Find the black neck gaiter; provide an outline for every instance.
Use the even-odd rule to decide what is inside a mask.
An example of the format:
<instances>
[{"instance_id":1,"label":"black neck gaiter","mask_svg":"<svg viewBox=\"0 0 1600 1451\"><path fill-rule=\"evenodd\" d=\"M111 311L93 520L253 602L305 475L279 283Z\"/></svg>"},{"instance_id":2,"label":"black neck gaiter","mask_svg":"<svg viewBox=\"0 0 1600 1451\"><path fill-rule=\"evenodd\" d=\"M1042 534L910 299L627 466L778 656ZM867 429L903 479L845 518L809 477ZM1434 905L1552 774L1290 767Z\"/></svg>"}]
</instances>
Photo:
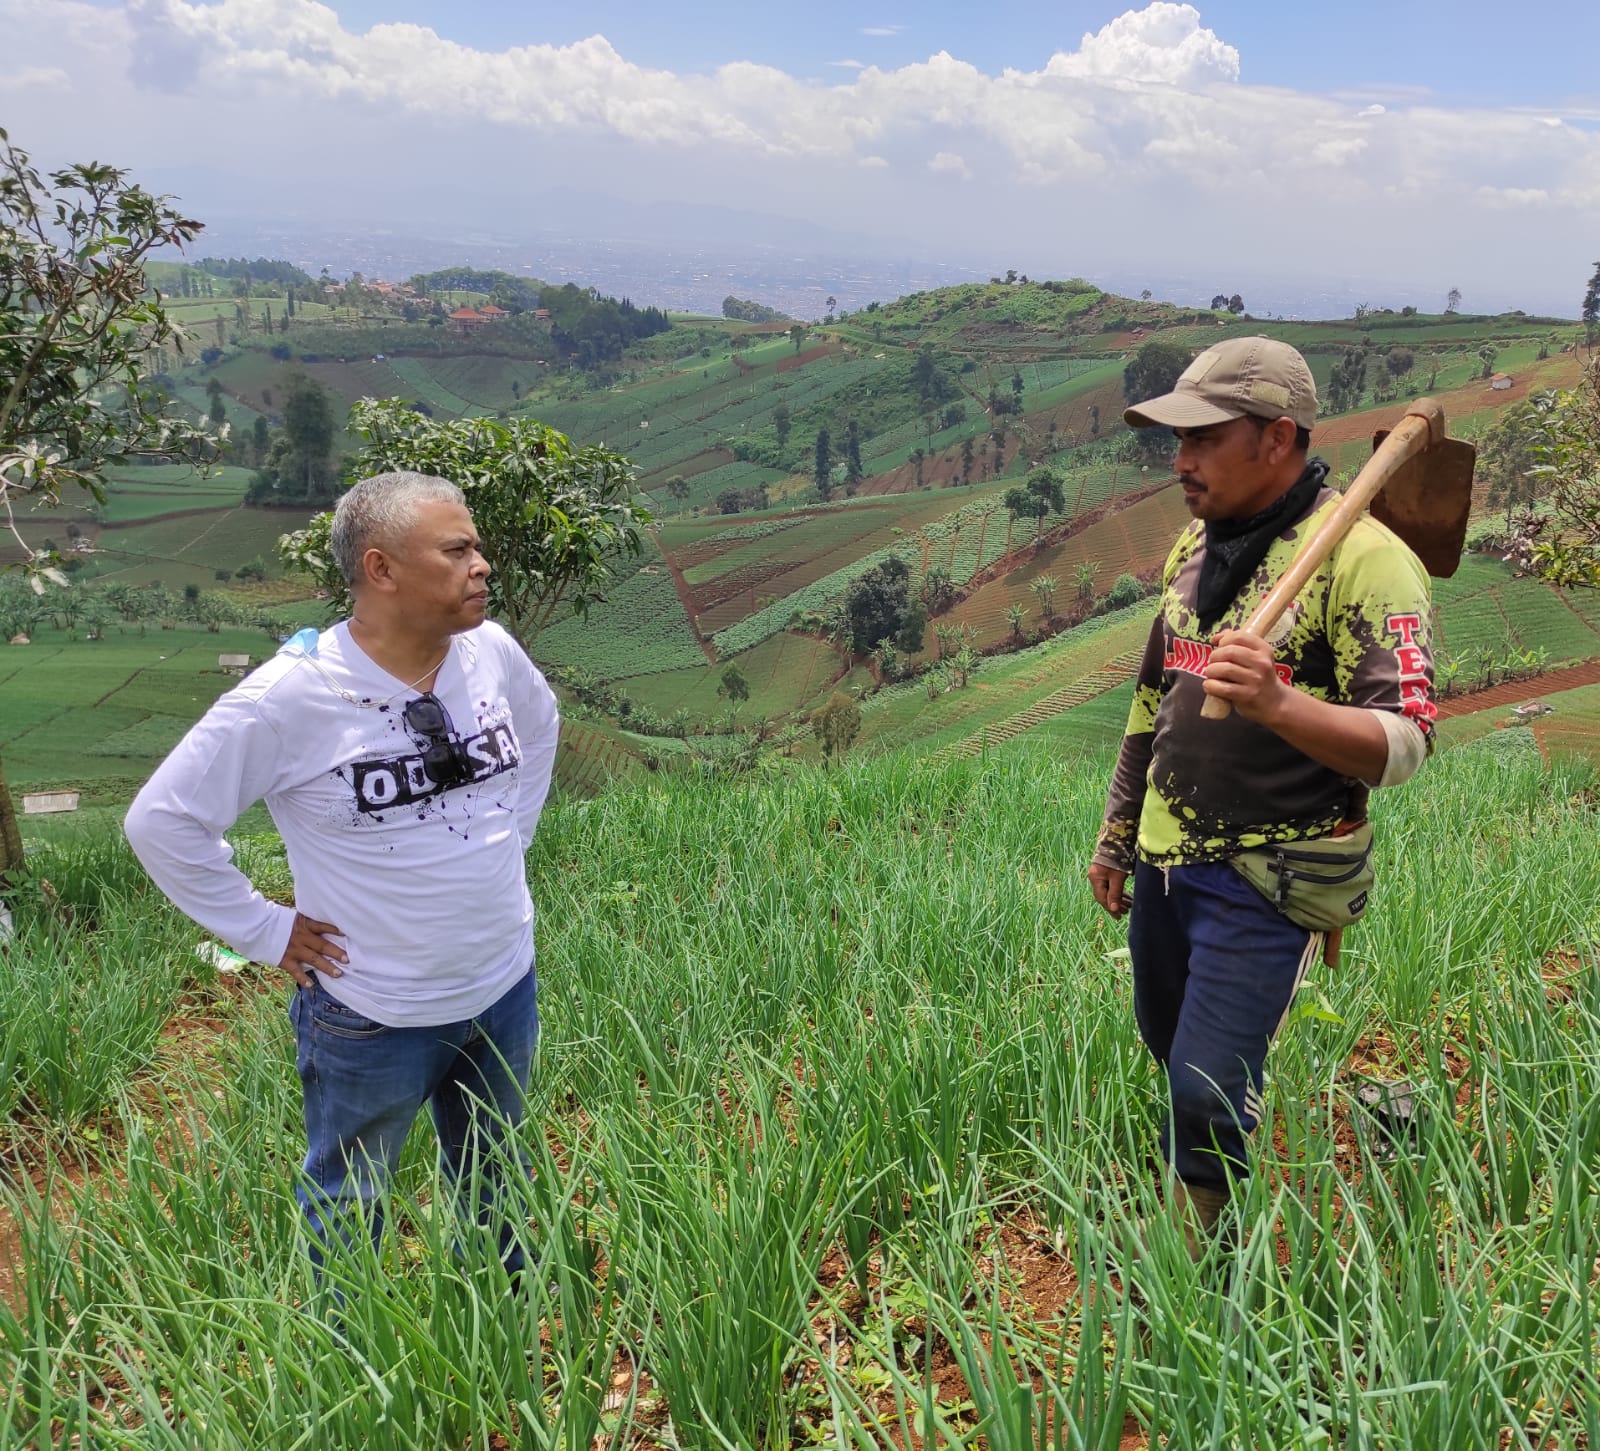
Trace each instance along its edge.
<instances>
[{"instance_id":1,"label":"black neck gaiter","mask_svg":"<svg viewBox=\"0 0 1600 1451\"><path fill-rule=\"evenodd\" d=\"M1260 565L1276 536L1308 512L1328 473L1328 465L1318 457L1310 460L1299 479L1269 507L1248 518L1209 521L1205 529L1205 553L1199 576L1196 602L1201 634L1208 636L1216 623Z\"/></svg>"}]
</instances>

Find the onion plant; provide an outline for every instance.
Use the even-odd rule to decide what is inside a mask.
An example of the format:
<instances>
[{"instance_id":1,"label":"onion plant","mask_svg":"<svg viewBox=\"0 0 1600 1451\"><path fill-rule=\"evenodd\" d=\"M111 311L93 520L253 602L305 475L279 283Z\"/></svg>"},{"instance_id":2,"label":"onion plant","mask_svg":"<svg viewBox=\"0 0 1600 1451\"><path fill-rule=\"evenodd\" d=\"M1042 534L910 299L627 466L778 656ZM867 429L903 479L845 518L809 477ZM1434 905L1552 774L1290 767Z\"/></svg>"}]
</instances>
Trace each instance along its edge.
<instances>
[{"instance_id":1,"label":"onion plant","mask_svg":"<svg viewBox=\"0 0 1600 1451\"><path fill-rule=\"evenodd\" d=\"M75 1443L100 1447L535 1446L1103 1448L1120 1445L1130 1419L1164 1446L1539 1447L1600 1443L1595 1265L1600 1262L1600 816L1583 770L1465 747L1435 760L1408 788L1376 798L1381 883L1336 972L1319 971L1271 1053L1255 1172L1199 1265L1164 1214L1156 1140L1164 1089L1134 1031L1123 929L1098 912L1084 882L1107 764L1017 753L948 766L895 758L752 784L668 782L547 811L533 852L543 1036L506 1208L525 1242L526 1271L507 1277L492 1234L459 1220L424 1124L408 1146L378 1252L361 1236L313 1276L294 1194L304 1142L282 993L266 992L201 1059L155 1068L154 1037L193 958L195 934L154 900L113 844L37 865L68 883L78 923L29 919L6 952L5 1111L17 1136L43 1115L62 1128L99 1117L100 1167L85 1179L47 1144L7 1192L23 1240L13 1302L0 1306L0 1447ZM1410 1113L1377 1114L1362 1089L1404 1094ZM254 869L282 871L270 841L244 844ZM1043 1267L1064 1291L1050 1303L1030 1299Z\"/></svg>"}]
</instances>

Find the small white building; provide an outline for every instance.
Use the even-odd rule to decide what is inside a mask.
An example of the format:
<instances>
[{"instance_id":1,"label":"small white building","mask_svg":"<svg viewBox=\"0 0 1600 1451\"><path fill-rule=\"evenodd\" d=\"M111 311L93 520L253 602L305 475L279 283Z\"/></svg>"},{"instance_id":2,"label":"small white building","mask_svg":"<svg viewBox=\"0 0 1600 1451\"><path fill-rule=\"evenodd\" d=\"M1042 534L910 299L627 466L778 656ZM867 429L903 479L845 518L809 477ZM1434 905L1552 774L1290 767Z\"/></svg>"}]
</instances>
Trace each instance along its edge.
<instances>
[{"instance_id":1,"label":"small white building","mask_svg":"<svg viewBox=\"0 0 1600 1451\"><path fill-rule=\"evenodd\" d=\"M48 814L77 811L81 793L75 790L23 793L23 809L25 815Z\"/></svg>"},{"instance_id":2,"label":"small white building","mask_svg":"<svg viewBox=\"0 0 1600 1451\"><path fill-rule=\"evenodd\" d=\"M1498 373L1492 376L1490 385L1492 390L1499 391L1509 390L1512 386L1514 380L1510 374Z\"/></svg>"}]
</instances>

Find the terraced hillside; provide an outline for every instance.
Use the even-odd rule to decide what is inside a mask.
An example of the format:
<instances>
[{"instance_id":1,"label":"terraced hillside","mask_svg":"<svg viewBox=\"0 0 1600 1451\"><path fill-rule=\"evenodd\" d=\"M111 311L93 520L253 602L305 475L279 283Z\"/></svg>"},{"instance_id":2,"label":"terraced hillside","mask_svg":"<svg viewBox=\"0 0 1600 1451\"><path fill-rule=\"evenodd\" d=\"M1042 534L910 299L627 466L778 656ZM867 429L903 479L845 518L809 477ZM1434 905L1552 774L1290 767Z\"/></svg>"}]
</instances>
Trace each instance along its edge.
<instances>
[{"instance_id":1,"label":"terraced hillside","mask_svg":"<svg viewBox=\"0 0 1600 1451\"><path fill-rule=\"evenodd\" d=\"M1113 297L1081 283L981 284L903 298L791 337L785 328L684 318L593 375L576 371L544 324L521 318L517 335L344 315L330 305L266 333L266 298L244 299L241 317L213 316L218 356L170 361L179 404L204 412L215 380L237 440L277 429L287 368L301 368L346 403L366 394L401 396L437 417L537 416L585 443L603 442L632 456L655 519L650 550L621 574L588 619L554 623L532 646L542 664L582 668L606 680L633 715L575 722L566 774L576 790L637 773L651 753L682 753L681 740L642 731L803 722L835 690L864 696L859 751L910 747L945 754L1103 739L1125 709L1124 659L1143 637L1135 608L1009 654L1103 601L1122 575L1150 578L1188 516L1161 457L1137 452L1121 422L1123 368L1152 337L1197 348L1220 338L1265 329L1301 346L1321 379L1351 347L1369 350L1371 384L1357 409L1320 421L1312 445L1347 473L1423 386L1444 399L1455 432L1472 435L1529 391L1575 380L1574 326L1542 318L1378 315L1324 322L1276 323ZM69 523L88 539L80 578L235 590L240 567L274 566L274 541L304 516L241 505L253 464L243 443L234 464L207 480L158 468L115 470L105 506L22 518L29 545L65 544ZM1490 680L1512 654L1541 657L1546 667L1600 657L1600 623L1591 600L1513 577L1495 560L1473 559L1438 589L1440 649L1462 686ZM892 556L906 562L914 595L941 581L938 607L902 669L933 661L953 627L983 656L964 688L929 691L924 681L881 687L879 667L847 652L832 622L847 591L867 568ZM1061 475L1066 508L1039 521L1013 516L1003 497L1039 464ZM722 673L735 662L749 698L730 699ZM1484 349L1512 386L1489 390ZM826 471L818 486L818 443L827 432ZM1040 576L1055 580L1047 613Z\"/></svg>"}]
</instances>

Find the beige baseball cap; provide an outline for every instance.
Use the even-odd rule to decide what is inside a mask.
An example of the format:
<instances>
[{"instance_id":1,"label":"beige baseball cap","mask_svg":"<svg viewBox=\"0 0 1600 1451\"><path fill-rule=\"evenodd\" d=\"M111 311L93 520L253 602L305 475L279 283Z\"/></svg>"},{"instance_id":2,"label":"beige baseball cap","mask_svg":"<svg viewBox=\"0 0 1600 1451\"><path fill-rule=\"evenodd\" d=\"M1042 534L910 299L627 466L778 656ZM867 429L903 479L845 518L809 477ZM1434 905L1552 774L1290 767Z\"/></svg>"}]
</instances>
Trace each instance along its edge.
<instances>
[{"instance_id":1,"label":"beige baseball cap","mask_svg":"<svg viewBox=\"0 0 1600 1451\"><path fill-rule=\"evenodd\" d=\"M1317 397L1314 379L1302 355L1290 345L1266 337L1254 336L1226 340L1203 351L1186 369L1171 392L1127 408L1123 419L1132 427L1200 428L1250 415L1271 419L1288 416L1297 426L1311 430L1317 419Z\"/></svg>"}]
</instances>

